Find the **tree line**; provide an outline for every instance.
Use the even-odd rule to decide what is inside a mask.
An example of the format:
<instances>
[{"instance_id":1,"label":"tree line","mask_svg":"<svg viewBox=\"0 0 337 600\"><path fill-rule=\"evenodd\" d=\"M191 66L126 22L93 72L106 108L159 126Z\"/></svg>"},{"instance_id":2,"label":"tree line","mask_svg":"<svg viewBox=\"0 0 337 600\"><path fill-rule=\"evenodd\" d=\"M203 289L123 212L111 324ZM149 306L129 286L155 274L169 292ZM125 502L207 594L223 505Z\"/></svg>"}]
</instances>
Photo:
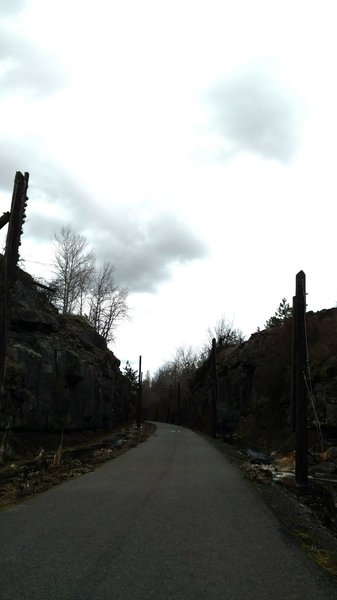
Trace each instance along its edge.
<instances>
[{"instance_id":1,"label":"tree line","mask_svg":"<svg viewBox=\"0 0 337 600\"><path fill-rule=\"evenodd\" d=\"M172 359L167 361L151 376L148 372L144 380L143 395L144 405L147 409L147 418L177 423L186 422L186 416L192 411L194 390L197 383L197 372L208 368L212 347L212 340L215 339L217 350L233 348L243 343L245 338L241 330L223 316L213 326L208 328L206 340L200 349L195 349L191 346L181 346L177 348ZM292 309L286 299L283 298L274 314L265 323L264 328L268 330L285 324L292 316ZM128 364L124 374L132 380L136 381L136 372Z\"/></svg>"},{"instance_id":2,"label":"tree line","mask_svg":"<svg viewBox=\"0 0 337 600\"><path fill-rule=\"evenodd\" d=\"M233 323L222 317L217 321L213 327L208 327L206 339L200 349L196 349L191 346L183 345L178 347L172 359L167 361L151 376L147 373L143 381L143 400L146 414L150 418L178 423L181 419L182 415L191 409L193 401L193 387L197 371L205 363L209 360L212 347L212 341L215 337L218 349L233 347L244 342L244 336L241 330L234 327ZM124 374L128 377L132 376L130 372L130 364ZM133 377L135 378L135 371Z\"/></svg>"}]
</instances>

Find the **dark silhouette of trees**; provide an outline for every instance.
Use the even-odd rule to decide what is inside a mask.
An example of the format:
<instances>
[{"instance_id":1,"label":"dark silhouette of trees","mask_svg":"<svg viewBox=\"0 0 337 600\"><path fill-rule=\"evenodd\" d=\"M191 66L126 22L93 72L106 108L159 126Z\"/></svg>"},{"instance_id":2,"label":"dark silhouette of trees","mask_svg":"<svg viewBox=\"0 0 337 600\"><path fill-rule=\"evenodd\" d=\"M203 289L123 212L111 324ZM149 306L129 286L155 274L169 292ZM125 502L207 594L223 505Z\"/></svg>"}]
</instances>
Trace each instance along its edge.
<instances>
[{"instance_id":1,"label":"dark silhouette of trees","mask_svg":"<svg viewBox=\"0 0 337 600\"><path fill-rule=\"evenodd\" d=\"M233 321L227 321L223 315L215 324L213 327L209 327L207 333L207 339L200 352L199 365L209 357L212 350L212 340L216 338L216 344L219 349L237 345L243 342L245 338L241 330L233 326Z\"/></svg>"}]
</instances>

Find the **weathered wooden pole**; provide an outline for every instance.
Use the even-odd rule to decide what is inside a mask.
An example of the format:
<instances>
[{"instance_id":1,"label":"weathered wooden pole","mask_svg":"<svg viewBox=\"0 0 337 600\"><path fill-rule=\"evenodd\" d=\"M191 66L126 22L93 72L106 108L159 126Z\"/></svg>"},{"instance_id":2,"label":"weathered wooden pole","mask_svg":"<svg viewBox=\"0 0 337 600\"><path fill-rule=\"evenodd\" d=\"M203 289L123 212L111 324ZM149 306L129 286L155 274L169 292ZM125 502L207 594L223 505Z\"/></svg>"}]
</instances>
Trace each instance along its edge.
<instances>
[{"instance_id":1,"label":"weathered wooden pole","mask_svg":"<svg viewBox=\"0 0 337 600\"><path fill-rule=\"evenodd\" d=\"M180 425L181 423L181 389L180 382L177 382L177 403L178 413L177 424Z\"/></svg>"},{"instance_id":2,"label":"weathered wooden pole","mask_svg":"<svg viewBox=\"0 0 337 600\"><path fill-rule=\"evenodd\" d=\"M168 391L167 402L166 420L167 423L170 423L171 421L171 406L170 391Z\"/></svg>"},{"instance_id":3,"label":"weathered wooden pole","mask_svg":"<svg viewBox=\"0 0 337 600\"><path fill-rule=\"evenodd\" d=\"M292 366L291 389L291 421L292 431L296 433L296 348L297 332L296 301L296 295L293 298L293 311L292 315L293 321L293 326L292 349Z\"/></svg>"},{"instance_id":4,"label":"weathered wooden pole","mask_svg":"<svg viewBox=\"0 0 337 600\"><path fill-rule=\"evenodd\" d=\"M139 362L138 383L138 388L137 409L137 428L140 429L142 418L142 358L143 357L139 356Z\"/></svg>"},{"instance_id":5,"label":"weathered wooden pole","mask_svg":"<svg viewBox=\"0 0 337 600\"><path fill-rule=\"evenodd\" d=\"M307 366L306 329L306 279L304 271L300 271L296 276L296 295L294 321L294 342L295 346L294 353L295 385L296 417L296 455L295 476L296 486L304 488L308 486L308 444L307 417L308 401L305 377Z\"/></svg>"},{"instance_id":6,"label":"weathered wooden pole","mask_svg":"<svg viewBox=\"0 0 337 600\"><path fill-rule=\"evenodd\" d=\"M218 398L219 394L217 373L216 358L216 340L214 337L212 340L211 364L212 384L212 434L215 438L217 434L217 419L218 415L217 414Z\"/></svg>"},{"instance_id":7,"label":"weathered wooden pole","mask_svg":"<svg viewBox=\"0 0 337 600\"><path fill-rule=\"evenodd\" d=\"M0 298L0 391L4 392L4 385L6 369L7 342L11 311L12 294L12 290L16 277L17 263L19 256L19 247L21 243L22 226L25 220L25 212L27 200L27 193L29 178L29 173L22 174L21 172L17 172L15 177L12 197L11 208L8 220L8 227L2 273L2 292ZM1 226L5 225L8 213L5 213L1 218Z\"/></svg>"}]
</instances>

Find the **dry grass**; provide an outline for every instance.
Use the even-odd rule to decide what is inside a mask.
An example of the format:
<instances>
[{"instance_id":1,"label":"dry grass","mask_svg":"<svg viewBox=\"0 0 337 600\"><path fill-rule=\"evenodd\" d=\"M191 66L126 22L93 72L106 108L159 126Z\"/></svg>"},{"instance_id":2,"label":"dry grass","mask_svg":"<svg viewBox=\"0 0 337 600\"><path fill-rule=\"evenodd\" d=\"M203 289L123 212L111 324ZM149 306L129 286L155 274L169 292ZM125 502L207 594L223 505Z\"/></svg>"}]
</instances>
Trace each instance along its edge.
<instances>
[{"instance_id":1,"label":"dry grass","mask_svg":"<svg viewBox=\"0 0 337 600\"><path fill-rule=\"evenodd\" d=\"M336 557L331 553L320 547L313 541L312 537L308 531L302 530L293 530L294 535L300 539L302 547L309 552L314 560L318 564L330 575L337 578L337 561Z\"/></svg>"},{"instance_id":2,"label":"dry grass","mask_svg":"<svg viewBox=\"0 0 337 600\"><path fill-rule=\"evenodd\" d=\"M53 461L53 466L59 466L61 463L62 454L63 444L63 438L64 434L62 429L60 444L57 451L54 456Z\"/></svg>"},{"instance_id":3,"label":"dry grass","mask_svg":"<svg viewBox=\"0 0 337 600\"><path fill-rule=\"evenodd\" d=\"M0 470L0 508L4 508L28 496L34 495L62 482L67 479L78 476L93 470L101 464L116 457L143 442L155 432L155 426L147 422L141 430L120 431L122 443L117 446L113 441L113 437L111 433L94 440L89 435L86 446L82 438L80 443L64 448L64 437L61 433L61 439L56 453L46 451L42 448L33 458L30 453L26 461L21 459L15 463L4 465ZM111 437L111 447L109 447L110 439Z\"/></svg>"}]
</instances>

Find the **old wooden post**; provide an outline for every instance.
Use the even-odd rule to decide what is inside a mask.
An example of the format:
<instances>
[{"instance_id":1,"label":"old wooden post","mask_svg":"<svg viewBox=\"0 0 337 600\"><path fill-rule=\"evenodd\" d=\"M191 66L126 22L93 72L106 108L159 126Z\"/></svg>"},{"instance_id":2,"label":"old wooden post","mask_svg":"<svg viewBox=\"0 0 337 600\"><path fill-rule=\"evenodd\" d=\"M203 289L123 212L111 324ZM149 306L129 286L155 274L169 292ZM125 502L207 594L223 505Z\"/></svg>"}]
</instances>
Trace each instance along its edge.
<instances>
[{"instance_id":1,"label":"old wooden post","mask_svg":"<svg viewBox=\"0 0 337 600\"><path fill-rule=\"evenodd\" d=\"M171 422L171 402L170 393L170 389L168 390L167 403L166 418L166 422L169 423Z\"/></svg>"},{"instance_id":2,"label":"old wooden post","mask_svg":"<svg viewBox=\"0 0 337 600\"><path fill-rule=\"evenodd\" d=\"M139 356L139 362L138 383L138 389L137 410L137 428L140 429L142 418L142 358L143 357Z\"/></svg>"},{"instance_id":3,"label":"old wooden post","mask_svg":"<svg viewBox=\"0 0 337 600\"><path fill-rule=\"evenodd\" d=\"M307 420L307 408L308 400L305 379L307 364L306 331L306 280L304 271L300 271L296 276L296 290L294 318L294 349L295 391L294 395L296 404L296 454L295 477L296 485L303 488L308 486L308 443Z\"/></svg>"},{"instance_id":4,"label":"old wooden post","mask_svg":"<svg viewBox=\"0 0 337 600\"><path fill-rule=\"evenodd\" d=\"M180 425L181 423L181 388L179 380L177 383L177 405L178 411L177 424Z\"/></svg>"},{"instance_id":5,"label":"old wooden post","mask_svg":"<svg viewBox=\"0 0 337 600\"><path fill-rule=\"evenodd\" d=\"M217 420L218 414L217 416L218 397L219 393L217 373L216 356L216 340L214 337L212 340L211 364L212 384L212 434L215 438L217 434Z\"/></svg>"},{"instance_id":6,"label":"old wooden post","mask_svg":"<svg viewBox=\"0 0 337 600\"><path fill-rule=\"evenodd\" d=\"M6 213L1 217L1 227L8 223L8 227L5 252L3 261L2 276L2 292L0 298L0 389L3 391L6 369L7 344L11 309L11 296L12 290L16 277L17 262L19 257L19 247L21 243L22 226L25 220L25 211L27 200L27 193L29 178L29 173L22 174L21 172L17 172L15 177L13 191L10 214Z\"/></svg>"},{"instance_id":7,"label":"old wooden post","mask_svg":"<svg viewBox=\"0 0 337 600\"><path fill-rule=\"evenodd\" d=\"M293 298L293 315L292 313L293 321L293 326L292 349L292 366L291 389L291 419L292 431L296 433L296 351L297 329L296 304L296 295Z\"/></svg>"}]
</instances>

